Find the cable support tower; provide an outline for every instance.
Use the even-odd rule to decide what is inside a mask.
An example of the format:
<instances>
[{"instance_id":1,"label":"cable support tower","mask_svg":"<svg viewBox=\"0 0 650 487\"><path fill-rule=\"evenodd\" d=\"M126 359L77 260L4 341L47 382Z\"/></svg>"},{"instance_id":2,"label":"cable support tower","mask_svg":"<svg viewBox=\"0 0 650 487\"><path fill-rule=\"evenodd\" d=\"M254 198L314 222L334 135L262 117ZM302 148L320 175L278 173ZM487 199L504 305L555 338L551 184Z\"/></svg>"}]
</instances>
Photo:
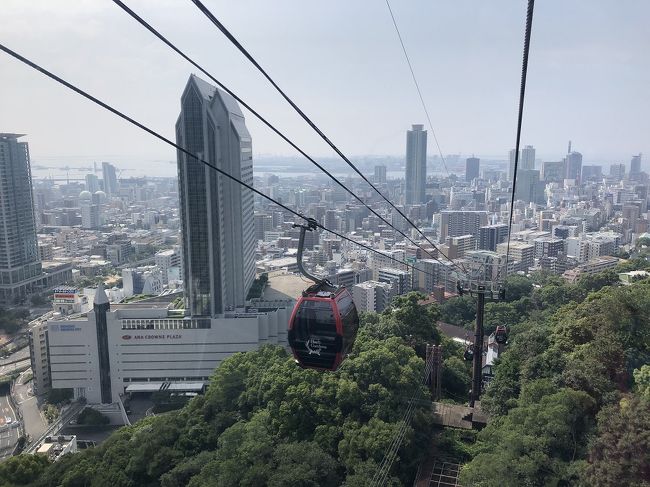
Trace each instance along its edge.
<instances>
[{"instance_id":1,"label":"cable support tower","mask_svg":"<svg viewBox=\"0 0 650 487\"><path fill-rule=\"evenodd\" d=\"M508 265L510 253L511 231L513 220L517 171L520 154L520 143L525 95L531 34L534 8L534 0L528 0L523 55L519 100L516 140L512 190L509 219L507 245L505 268L505 276L507 279L508 271Z\"/></svg>"},{"instance_id":2,"label":"cable support tower","mask_svg":"<svg viewBox=\"0 0 650 487\"><path fill-rule=\"evenodd\" d=\"M254 116L325 174L332 180L383 222L425 253L430 257L438 262L442 263L437 257L424 248L405 233L397 228L368 204L360 197L337 178L329 171L315 160L258 112L215 77L176 46L157 30L120 0L113 0L113 2L121 8L134 19L170 48L211 80L235 99ZM433 244L433 248L441 254L445 254ZM457 264L450 260L456 267L460 269Z\"/></svg>"},{"instance_id":3,"label":"cable support tower","mask_svg":"<svg viewBox=\"0 0 650 487\"><path fill-rule=\"evenodd\" d=\"M416 89L427 120L427 121L440 156L445 170L449 178L451 175L447 167L445 158L443 154L435 131L425 102L411 62L392 9L389 0L386 0L386 3L403 52L407 63Z\"/></svg>"},{"instance_id":4,"label":"cable support tower","mask_svg":"<svg viewBox=\"0 0 650 487\"><path fill-rule=\"evenodd\" d=\"M427 241L432 247L437 249L437 247L415 223L409 218L377 188L321 130L297 105L279 86L267 72L243 46L237 39L214 15L200 0L190 0L224 35L258 70L303 119L337 154L358 175L387 203ZM454 265L458 267L458 264L454 262L448 256L438 249L441 254Z\"/></svg>"},{"instance_id":5,"label":"cable support tower","mask_svg":"<svg viewBox=\"0 0 650 487\"><path fill-rule=\"evenodd\" d=\"M165 143L216 171L220 174L276 205L297 217L309 222L308 217L276 200L250 185L242 181L223 170L204 160L162 135L115 108L60 77L0 43L0 50L6 53L26 65L39 72L108 111L146 132ZM405 261L395 258L333 230L327 228L320 223L316 223L317 227L347 241L357 245L367 250L383 256L395 262L422 273L435 277L432 273L423 270Z\"/></svg>"}]
</instances>

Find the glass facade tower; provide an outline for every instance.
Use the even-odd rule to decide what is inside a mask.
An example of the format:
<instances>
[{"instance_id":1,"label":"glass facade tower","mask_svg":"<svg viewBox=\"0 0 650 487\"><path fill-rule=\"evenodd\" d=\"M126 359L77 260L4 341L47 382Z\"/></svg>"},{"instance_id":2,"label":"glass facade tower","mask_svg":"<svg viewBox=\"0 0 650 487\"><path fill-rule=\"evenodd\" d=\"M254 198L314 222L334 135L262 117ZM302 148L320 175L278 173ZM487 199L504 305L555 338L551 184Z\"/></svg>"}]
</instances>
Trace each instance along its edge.
<instances>
[{"instance_id":1,"label":"glass facade tower","mask_svg":"<svg viewBox=\"0 0 650 487\"><path fill-rule=\"evenodd\" d=\"M0 133L0 304L12 304L18 299L32 291L32 287L38 277L42 275L42 268L38 252L32 188L31 171L28 144L17 140L24 135L7 133Z\"/></svg>"},{"instance_id":2,"label":"glass facade tower","mask_svg":"<svg viewBox=\"0 0 650 487\"><path fill-rule=\"evenodd\" d=\"M192 74L181 97L181 112L176 125L177 144L197 156L191 157L179 151L177 155L183 249L186 308L191 316L214 316L244 304L255 275L254 247L255 242L252 192L218 173L198 160L203 159L248 184L253 185L252 145L250 135L245 125L243 115L236 101L227 94Z\"/></svg>"}]
</instances>

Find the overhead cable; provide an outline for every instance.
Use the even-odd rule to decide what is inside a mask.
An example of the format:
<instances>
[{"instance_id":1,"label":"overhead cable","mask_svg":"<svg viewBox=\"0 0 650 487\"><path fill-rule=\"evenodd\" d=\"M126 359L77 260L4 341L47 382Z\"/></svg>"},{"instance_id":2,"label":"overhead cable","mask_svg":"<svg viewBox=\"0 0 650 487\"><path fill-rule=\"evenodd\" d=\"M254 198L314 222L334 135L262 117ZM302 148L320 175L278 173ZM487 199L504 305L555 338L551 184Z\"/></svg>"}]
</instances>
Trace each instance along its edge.
<instances>
[{"instance_id":1,"label":"overhead cable","mask_svg":"<svg viewBox=\"0 0 650 487\"><path fill-rule=\"evenodd\" d=\"M416 242L404 232L396 227L369 205L360 197L337 178L329 171L298 146L283 133L231 90L176 46L157 30L120 0L113 0L113 2L121 8L134 19L189 63L199 70L206 76L236 100L254 116L279 136L331 179L383 222L425 253L438 262L442 263L436 256ZM433 248L442 254L442 253L434 244Z\"/></svg>"},{"instance_id":2,"label":"overhead cable","mask_svg":"<svg viewBox=\"0 0 650 487\"><path fill-rule=\"evenodd\" d=\"M534 0L528 0L523 55L519 102L516 138L515 155L512 190L509 219L507 245L505 268L505 275L507 278L508 272L508 263L510 254L511 232L513 220L515 197L517 171L519 159L519 153L524 104L528 65L531 33L534 9Z\"/></svg>"},{"instance_id":3,"label":"overhead cable","mask_svg":"<svg viewBox=\"0 0 650 487\"><path fill-rule=\"evenodd\" d=\"M0 49L14 58L87 99L176 149L181 152L216 171L220 174L287 211L297 217L308 222L309 218L278 201L259 190L194 154L162 135L78 87L5 46L0 43ZM347 241L355 244L367 250L385 257L392 261L403 265L416 271L435 277L435 274L423 270L413 265L366 245L336 231L327 228L318 222L317 227Z\"/></svg>"},{"instance_id":4,"label":"overhead cable","mask_svg":"<svg viewBox=\"0 0 650 487\"><path fill-rule=\"evenodd\" d=\"M403 52L407 63L416 89L428 122L429 128L430 129L445 170L448 176L451 176L446 164L445 158L443 154L430 117L429 113L416 77L407 51L389 1L390 0L386 0L386 3Z\"/></svg>"},{"instance_id":5,"label":"overhead cable","mask_svg":"<svg viewBox=\"0 0 650 487\"><path fill-rule=\"evenodd\" d=\"M377 188L321 130L295 103L279 86L237 39L200 0L190 0L258 70L271 84L278 92L319 136L336 152L347 165L351 168L387 203L407 222L432 246L437 249L437 247L415 223L409 218ZM458 267L458 265L443 252L438 249L441 255Z\"/></svg>"}]
</instances>

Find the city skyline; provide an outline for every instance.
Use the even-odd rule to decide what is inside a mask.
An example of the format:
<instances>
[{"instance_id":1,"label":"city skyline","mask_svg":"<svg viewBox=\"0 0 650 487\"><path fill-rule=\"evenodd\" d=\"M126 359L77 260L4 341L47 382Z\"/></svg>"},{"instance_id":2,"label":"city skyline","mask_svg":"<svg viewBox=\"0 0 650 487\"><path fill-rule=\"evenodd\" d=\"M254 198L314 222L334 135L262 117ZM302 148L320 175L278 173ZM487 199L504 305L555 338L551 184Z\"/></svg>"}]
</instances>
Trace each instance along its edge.
<instances>
[{"instance_id":1,"label":"city skyline","mask_svg":"<svg viewBox=\"0 0 650 487\"><path fill-rule=\"evenodd\" d=\"M343 10L342 3L329 6L299 6L292 2L281 2L273 6L284 14L272 26L263 20L268 6L258 5L253 16L245 6L230 5L223 19L298 102L310 101L303 107L349 155L401 155L403 129L425 120L383 5L360 2ZM646 113L649 104L643 81L649 69L641 48L650 38L638 21L650 15L650 4L630 1L623 14L616 5L590 3L588 8L562 8L562 17L554 15L561 3L552 1L537 7L523 141L534 144L543 160L553 160L565 155L566 140L573 139L587 162L628 162L633 154L650 152L645 135L650 129ZM494 8L465 2L449 6L419 4L396 6L395 13L414 63L443 153L458 153L506 159L508 149L514 145L514 119L519 78L521 18L524 6L504 2ZM3 41L68 76L72 80L138 115L144 114L162 133L171 135L167 123L174 113L156 100L168 98L183 87L188 67L112 4L87 4L71 6L62 12L44 2L6 2L2 13L13 18L29 18L33 29L25 29L22 22L7 23ZM0 62L8 88L0 97L3 108L0 124L30 135L34 148L32 160L60 166L79 161L133 159L132 164L157 164L174 159L170 151L105 115L2 56ZM286 130L291 137L317 157L332 154L258 77L247 65L193 8L155 8L135 1L132 7L184 47L200 62ZM252 119L250 129L257 141L254 155L271 154L293 156L292 150ZM325 19L339 19L340 40L324 43ZM103 61L90 74L80 59L101 51ZM371 104L389 81L394 88L384 104ZM466 77L467 67L491 74L477 83L474 77ZM72 114L63 131L55 121L60 110ZM365 13L369 21L362 38L357 34L358 20ZM48 99L48 104L30 104L30 91ZM443 75L425 61L432 56L444 65ZM191 37L178 27L189 23L197 26ZM216 72L212 59L217 58L230 69ZM356 115L348 124L339 115L350 110ZM435 30L421 20L425 13L435 23ZM115 32L121 35L119 42L107 42ZM602 19L607 19L610 29L601 29ZM618 81L626 82L626 90L618 90ZM56 52L67 52L66 58L57 57ZM438 152L433 144L429 154ZM247 29L250 22L258 29Z\"/></svg>"}]
</instances>

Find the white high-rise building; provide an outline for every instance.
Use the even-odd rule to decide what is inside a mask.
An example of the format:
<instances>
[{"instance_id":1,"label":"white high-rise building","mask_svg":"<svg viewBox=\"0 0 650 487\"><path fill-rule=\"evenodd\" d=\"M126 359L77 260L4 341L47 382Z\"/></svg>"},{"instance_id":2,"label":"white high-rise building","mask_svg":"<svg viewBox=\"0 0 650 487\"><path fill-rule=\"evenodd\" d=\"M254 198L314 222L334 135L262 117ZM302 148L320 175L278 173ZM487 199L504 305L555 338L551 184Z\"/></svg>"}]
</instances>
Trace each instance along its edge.
<instances>
[{"instance_id":1,"label":"white high-rise building","mask_svg":"<svg viewBox=\"0 0 650 487\"><path fill-rule=\"evenodd\" d=\"M407 130L406 165L406 177L405 200L405 204L421 204L426 203L425 193L426 181L426 159L427 137L427 131L423 129L423 125L419 124L414 124L411 130Z\"/></svg>"},{"instance_id":2,"label":"white high-rise building","mask_svg":"<svg viewBox=\"0 0 650 487\"><path fill-rule=\"evenodd\" d=\"M394 292L391 283L375 281L371 280L352 286L352 291L353 299L358 311L371 312L380 312L384 310L394 296Z\"/></svg>"},{"instance_id":3,"label":"white high-rise building","mask_svg":"<svg viewBox=\"0 0 650 487\"><path fill-rule=\"evenodd\" d=\"M203 159L249 185L253 185L253 171L251 137L246 127L243 115L236 101L227 94L192 74L181 97L181 112L176 125L176 143L198 157L191 157L179 151L178 156L179 190L183 241L184 279L188 312L193 316L215 316L231 308L244 305L249 290L255 277L253 193L218 173L197 159Z\"/></svg>"}]
</instances>

